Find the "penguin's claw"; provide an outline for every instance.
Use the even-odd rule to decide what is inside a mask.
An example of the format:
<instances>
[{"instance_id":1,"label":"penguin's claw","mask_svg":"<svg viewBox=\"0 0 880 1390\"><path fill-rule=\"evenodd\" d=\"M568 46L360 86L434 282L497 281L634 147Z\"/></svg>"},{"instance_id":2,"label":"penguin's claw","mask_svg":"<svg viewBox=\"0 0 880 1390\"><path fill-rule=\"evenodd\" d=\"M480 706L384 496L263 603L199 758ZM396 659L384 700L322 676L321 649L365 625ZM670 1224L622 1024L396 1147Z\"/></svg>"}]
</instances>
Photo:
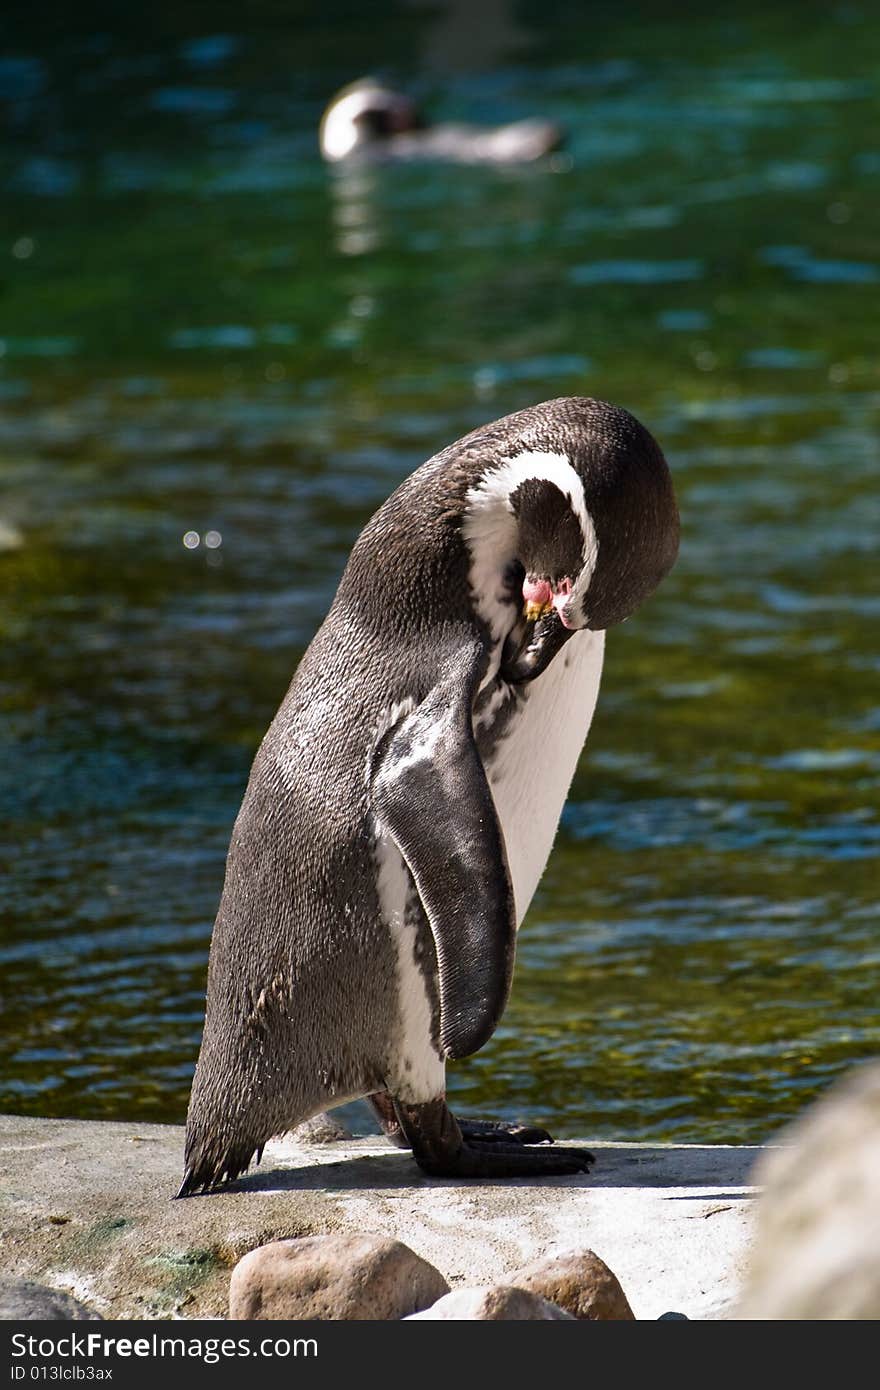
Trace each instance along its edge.
<instances>
[{"instance_id":1,"label":"penguin's claw","mask_svg":"<svg viewBox=\"0 0 880 1390\"><path fill-rule=\"evenodd\" d=\"M473 1143L511 1143L522 1145L548 1144L553 1142L552 1135L543 1128L524 1125L516 1125L504 1126L495 1122L470 1119L458 1119L459 1128L464 1139Z\"/></svg>"}]
</instances>

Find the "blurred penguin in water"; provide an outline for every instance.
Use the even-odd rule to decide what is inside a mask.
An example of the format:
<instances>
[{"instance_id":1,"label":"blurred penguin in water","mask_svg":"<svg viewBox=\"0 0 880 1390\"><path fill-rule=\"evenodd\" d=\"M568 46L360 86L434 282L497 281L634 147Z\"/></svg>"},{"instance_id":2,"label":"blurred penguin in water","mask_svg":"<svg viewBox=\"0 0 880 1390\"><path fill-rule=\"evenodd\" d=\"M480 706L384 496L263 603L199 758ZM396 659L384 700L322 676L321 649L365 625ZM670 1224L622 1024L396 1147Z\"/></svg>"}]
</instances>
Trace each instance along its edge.
<instances>
[{"instance_id":1,"label":"blurred penguin in water","mask_svg":"<svg viewBox=\"0 0 880 1390\"><path fill-rule=\"evenodd\" d=\"M563 133L557 124L547 119L529 119L495 127L483 127L460 123L427 124L411 99L375 79L365 77L339 91L324 112L319 133L321 153L328 162L349 161L364 162L432 159L455 162L508 164L536 160L561 147Z\"/></svg>"}]
</instances>

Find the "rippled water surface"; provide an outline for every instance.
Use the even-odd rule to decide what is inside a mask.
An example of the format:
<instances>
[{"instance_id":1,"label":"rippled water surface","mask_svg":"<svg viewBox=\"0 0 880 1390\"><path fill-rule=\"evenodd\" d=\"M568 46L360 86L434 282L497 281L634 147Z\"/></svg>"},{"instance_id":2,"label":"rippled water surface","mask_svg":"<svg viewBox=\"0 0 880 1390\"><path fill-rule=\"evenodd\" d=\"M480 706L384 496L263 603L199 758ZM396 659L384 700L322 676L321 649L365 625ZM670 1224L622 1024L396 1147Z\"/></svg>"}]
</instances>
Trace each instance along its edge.
<instances>
[{"instance_id":1,"label":"rippled water surface","mask_svg":"<svg viewBox=\"0 0 880 1390\"><path fill-rule=\"evenodd\" d=\"M845 1067L877 1052L880 724L877 587L880 249L880 25L871 6L738 6L734 18L684 10L673 21L548 1L509 7L493 31L462 37L465 10L390 4L384 30L357 7L331 27L319 5L211 7L157 5L113 30L79 6L53 25L23 6L0 62L0 176L0 631L4 869L0 889L0 1107L18 1112L181 1121L199 1040L207 951L229 835L256 745L331 597L354 536L375 507L425 457L480 422L557 394L588 393L627 405L658 435L673 468L684 524L681 561L656 598L609 639L601 703L551 862L522 934L513 998L495 1039L451 1076L452 1097L476 1112L545 1118L561 1132L633 1139L762 1140ZM401 80L438 119L502 120L547 113L568 127L567 151L532 169L394 166L345 174L321 166L314 136L325 97L364 69Z\"/></svg>"}]
</instances>

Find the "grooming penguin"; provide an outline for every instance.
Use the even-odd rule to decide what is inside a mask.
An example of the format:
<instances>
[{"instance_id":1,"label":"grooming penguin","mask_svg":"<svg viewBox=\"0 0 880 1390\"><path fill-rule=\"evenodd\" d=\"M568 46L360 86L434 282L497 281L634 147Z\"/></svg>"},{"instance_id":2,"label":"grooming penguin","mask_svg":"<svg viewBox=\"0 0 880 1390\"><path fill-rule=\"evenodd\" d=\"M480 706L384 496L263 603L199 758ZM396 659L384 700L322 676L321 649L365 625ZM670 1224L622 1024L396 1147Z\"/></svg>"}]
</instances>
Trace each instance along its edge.
<instances>
[{"instance_id":1,"label":"grooming penguin","mask_svg":"<svg viewBox=\"0 0 880 1390\"><path fill-rule=\"evenodd\" d=\"M502 1016L511 984L516 932L543 871L597 699L606 629L626 619L664 578L678 554L678 515L667 465L653 437L625 410L587 398L565 398L534 406L476 430L435 456L404 481L367 524L353 549L329 613L307 651L256 757L232 839L210 954L205 1030L188 1113L183 1196L236 1178L270 1138L335 1105L368 1095L390 1136L408 1145L421 1169L435 1175L490 1177L585 1172L592 1158L582 1150L532 1143L550 1138L545 1132L455 1121L445 1102L445 1059L470 1056L488 1040Z\"/></svg>"},{"instance_id":2,"label":"grooming penguin","mask_svg":"<svg viewBox=\"0 0 880 1390\"><path fill-rule=\"evenodd\" d=\"M562 132L555 122L541 118L526 119L496 127L483 127L460 123L427 124L412 99L372 78L362 78L337 93L323 114L318 136L322 155L330 163L406 162L436 160L465 164L512 164L539 160L562 145Z\"/></svg>"}]
</instances>

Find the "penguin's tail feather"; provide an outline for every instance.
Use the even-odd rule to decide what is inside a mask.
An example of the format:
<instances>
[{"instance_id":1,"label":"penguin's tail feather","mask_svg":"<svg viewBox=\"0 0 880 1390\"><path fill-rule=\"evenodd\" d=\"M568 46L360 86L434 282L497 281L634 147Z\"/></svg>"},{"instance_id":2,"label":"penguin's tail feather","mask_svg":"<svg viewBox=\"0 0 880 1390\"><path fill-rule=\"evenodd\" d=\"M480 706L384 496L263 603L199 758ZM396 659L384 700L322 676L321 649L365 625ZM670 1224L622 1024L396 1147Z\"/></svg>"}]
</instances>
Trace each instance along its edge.
<instances>
[{"instance_id":1,"label":"penguin's tail feather","mask_svg":"<svg viewBox=\"0 0 880 1390\"><path fill-rule=\"evenodd\" d=\"M227 1146L222 1151L215 1141L203 1147L188 1143L185 1161L186 1165L182 1183L174 1199L183 1198L213 1191L234 1181L247 1170L254 1156L258 1165L261 1160L265 1144L241 1143Z\"/></svg>"}]
</instances>

